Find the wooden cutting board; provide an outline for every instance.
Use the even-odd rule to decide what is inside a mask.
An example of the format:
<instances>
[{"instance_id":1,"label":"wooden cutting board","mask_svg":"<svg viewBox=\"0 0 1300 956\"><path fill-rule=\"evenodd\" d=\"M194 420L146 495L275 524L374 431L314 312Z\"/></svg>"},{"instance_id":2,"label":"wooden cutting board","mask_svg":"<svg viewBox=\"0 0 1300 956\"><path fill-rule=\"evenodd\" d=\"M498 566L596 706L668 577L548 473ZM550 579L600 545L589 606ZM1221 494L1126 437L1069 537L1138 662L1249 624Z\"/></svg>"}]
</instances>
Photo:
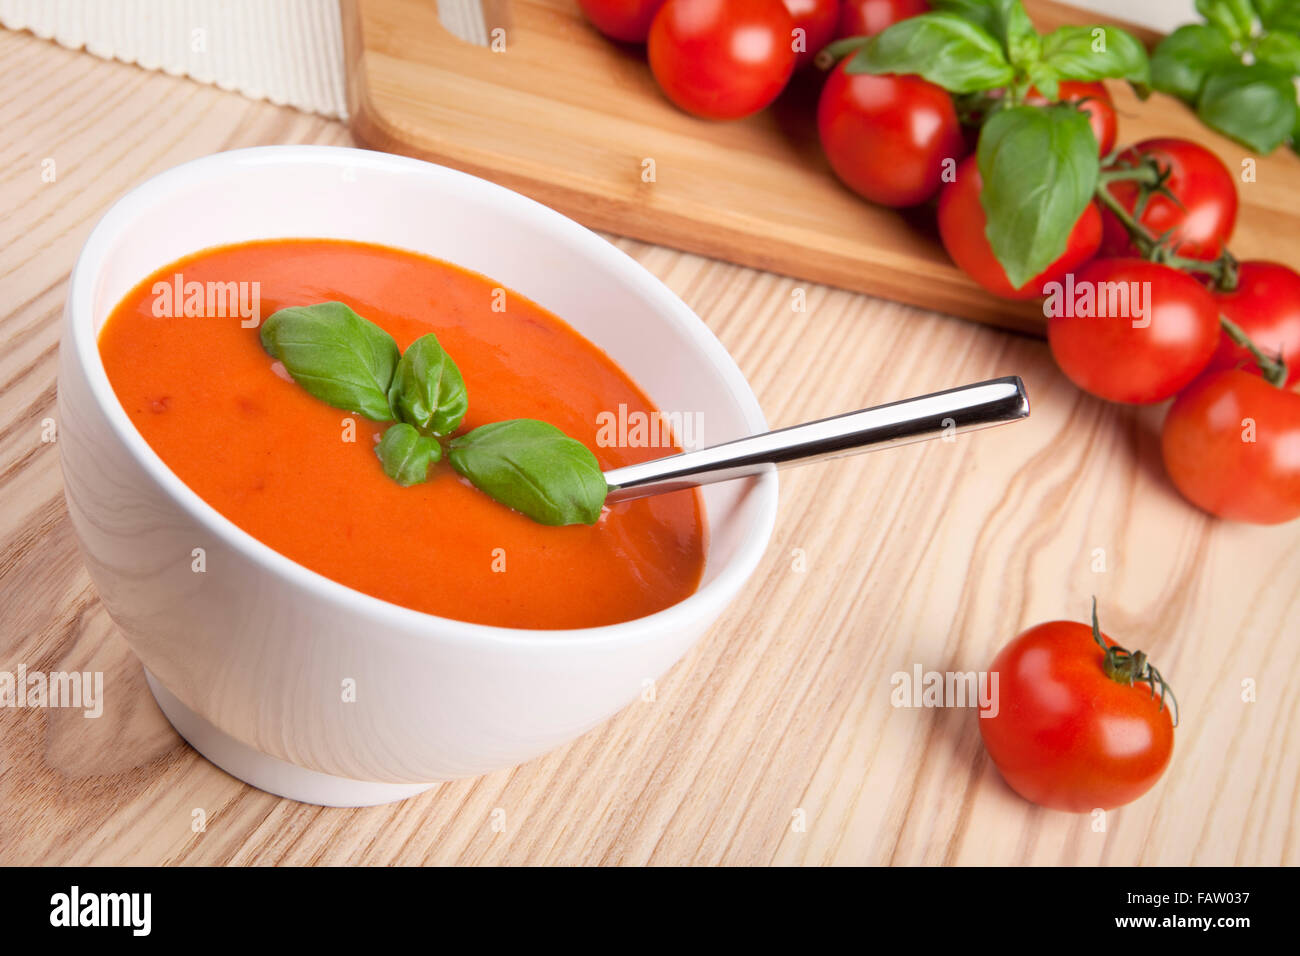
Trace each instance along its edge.
<instances>
[{"instance_id":1,"label":"wooden cutting board","mask_svg":"<svg viewBox=\"0 0 1300 956\"><path fill-rule=\"evenodd\" d=\"M987 295L951 264L937 240L930 209L900 213L863 202L837 183L821 153L815 130L816 77L804 77L773 108L739 122L719 123L693 118L670 105L659 92L639 49L610 43L585 22L574 0L488 0L483 22L502 29L503 51L461 40L441 25L435 0L342 0L352 133L364 146L418 156L488 178L542 201L589 226L799 278L871 294L991 324L1035 332L1043 327L1039 305L1006 302ZM1241 210L1232 249L1242 257L1266 256L1300 266L1300 158L1281 148L1257 163L1254 182L1240 183ZM1141 103L1124 84L1110 84L1120 116L1120 144L1163 134L1194 138L1214 149L1235 172L1253 154L1204 128L1189 109L1160 93ZM1026 4L1040 29L1097 21L1097 15L1043 0ZM1134 28L1149 43L1156 35Z\"/></svg>"}]
</instances>

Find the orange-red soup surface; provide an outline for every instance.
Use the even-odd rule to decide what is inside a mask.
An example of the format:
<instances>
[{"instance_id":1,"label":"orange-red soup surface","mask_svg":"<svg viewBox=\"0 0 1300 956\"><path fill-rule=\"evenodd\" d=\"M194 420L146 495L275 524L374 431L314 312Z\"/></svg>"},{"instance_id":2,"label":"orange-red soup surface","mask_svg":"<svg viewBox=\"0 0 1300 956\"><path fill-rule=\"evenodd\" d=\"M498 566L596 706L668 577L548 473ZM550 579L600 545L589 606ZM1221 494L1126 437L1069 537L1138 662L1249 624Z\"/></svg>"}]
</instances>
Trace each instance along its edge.
<instances>
[{"instance_id":1,"label":"orange-red soup surface","mask_svg":"<svg viewBox=\"0 0 1300 956\"><path fill-rule=\"evenodd\" d=\"M609 505L596 526L545 527L505 507L466 483L443 459L425 484L403 488L384 474L373 446L386 426L328 406L280 375L260 343L258 328L244 328L237 316L156 317L155 282L258 282L262 318L283 307L338 300L387 330L402 348L432 331L463 372L470 403L462 431L497 420L524 417L546 420L590 447L604 470L676 452L672 447L603 447L597 443L602 412L654 413L649 399L605 354L539 305L507 291L481 276L423 256L380 246L339 241L276 240L210 249L168 265L136 286L115 309L99 335L99 347L109 380L127 414L154 451L190 488L232 522L288 558L348 587L415 610L475 623L541 629L597 626L630 620L676 604L696 590L703 570L706 532L698 491L690 490Z\"/></svg>"}]
</instances>

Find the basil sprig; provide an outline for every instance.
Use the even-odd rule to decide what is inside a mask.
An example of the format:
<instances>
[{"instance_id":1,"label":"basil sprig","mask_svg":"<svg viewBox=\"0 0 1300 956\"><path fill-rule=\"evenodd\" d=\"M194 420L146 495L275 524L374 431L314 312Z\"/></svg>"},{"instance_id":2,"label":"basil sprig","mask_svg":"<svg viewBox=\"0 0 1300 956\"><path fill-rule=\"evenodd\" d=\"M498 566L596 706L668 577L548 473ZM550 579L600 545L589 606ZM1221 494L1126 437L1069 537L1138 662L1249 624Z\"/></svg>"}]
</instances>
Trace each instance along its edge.
<instances>
[{"instance_id":1,"label":"basil sprig","mask_svg":"<svg viewBox=\"0 0 1300 956\"><path fill-rule=\"evenodd\" d=\"M847 72L916 74L958 95L1010 88L1012 104L1033 86L1050 99L1056 99L1059 81L1094 81L1106 78L1123 79L1133 84L1144 96L1151 77L1145 49L1133 34L1114 26L1065 26L1043 37L1035 30L1020 0L934 0L935 11L902 20L871 38L848 38L831 45L832 56L854 55L845 68Z\"/></svg>"},{"instance_id":2,"label":"basil sprig","mask_svg":"<svg viewBox=\"0 0 1300 956\"><path fill-rule=\"evenodd\" d=\"M420 337L403 354L389 334L342 303L329 302L278 310L263 325L260 338L266 351L283 363L293 380L315 397L335 407L359 413L375 421L392 421L374 450L386 475L405 487L427 481L429 469L444 457L442 441L460 428L468 408L467 390L459 369L432 333ZM448 456L454 469L494 499L545 525L593 524L600 516L609 489L595 457L587 447L546 422L517 419L482 426L448 442Z\"/></svg>"},{"instance_id":3,"label":"basil sprig","mask_svg":"<svg viewBox=\"0 0 1300 956\"><path fill-rule=\"evenodd\" d=\"M1291 0L1197 0L1196 7L1206 23L1183 25L1159 43L1150 59L1154 87L1188 102L1206 125L1263 155L1287 140L1300 152L1300 116L1295 83L1300 74L1300 5Z\"/></svg>"},{"instance_id":4,"label":"basil sprig","mask_svg":"<svg viewBox=\"0 0 1300 956\"><path fill-rule=\"evenodd\" d=\"M933 12L902 20L873 37L844 39L830 46L831 56L852 56L844 68L849 73L916 74L960 96L972 112L988 116L980 135L977 161L982 183L980 199L986 215L986 235L1011 284L1019 288L1065 253L1072 230L1091 198L1099 172L1098 146L1087 119L1076 106L1023 107L1031 88L1055 102L1063 81L1091 82L1107 78L1126 80L1143 96L1152 79L1145 49L1135 36L1114 26L1066 26L1042 36L1035 30L1020 0L932 0Z\"/></svg>"},{"instance_id":5,"label":"basil sprig","mask_svg":"<svg viewBox=\"0 0 1300 956\"><path fill-rule=\"evenodd\" d=\"M592 524L598 519L608 487L591 450L551 424L531 419L511 419L482 426L450 441L448 458L453 468L490 496L545 525Z\"/></svg>"}]
</instances>

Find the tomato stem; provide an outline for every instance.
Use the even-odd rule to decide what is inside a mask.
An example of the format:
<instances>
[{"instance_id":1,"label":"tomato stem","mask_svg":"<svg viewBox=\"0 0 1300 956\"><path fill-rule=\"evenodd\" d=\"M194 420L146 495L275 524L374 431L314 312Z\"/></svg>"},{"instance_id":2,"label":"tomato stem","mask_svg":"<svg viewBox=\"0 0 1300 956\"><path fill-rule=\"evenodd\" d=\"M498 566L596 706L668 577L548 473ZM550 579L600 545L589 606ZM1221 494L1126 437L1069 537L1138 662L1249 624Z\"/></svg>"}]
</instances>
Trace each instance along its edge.
<instances>
[{"instance_id":1,"label":"tomato stem","mask_svg":"<svg viewBox=\"0 0 1300 956\"><path fill-rule=\"evenodd\" d=\"M1206 261L1177 255L1169 246L1168 236L1155 237L1108 189L1110 182L1135 179L1144 182L1152 182L1150 171L1142 172L1143 167L1123 167L1102 171L1096 190L1097 198L1125 228L1134 243L1147 259L1183 271L1211 276L1215 290L1232 291L1238 285L1238 262L1225 245L1222 254L1215 260ZM1269 356L1237 325L1220 313L1220 325L1226 335L1236 344L1248 350L1266 381L1277 387L1283 387L1288 378L1288 369L1281 355Z\"/></svg>"},{"instance_id":2,"label":"tomato stem","mask_svg":"<svg viewBox=\"0 0 1300 956\"><path fill-rule=\"evenodd\" d=\"M1118 151L1113 151L1111 155L1103 159L1103 167L1099 174L1099 182L1107 184L1111 182L1128 181L1134 181L1151 186L1157 185L1160 179L1160 175L1157 169L1146 163L1135 165L1128 163L1115 162Z\"/></svg>"},{"instance_id":3,"label":"tomato stem","mask_svg":"<svg viewBox=\"0 0 1300 956\"><path fill-rule=\"evenodd\" d=\"M1276 356L1270 356L1263 352L1235 322L1220 314L1220 325L1226 335L1236 344L1248 350L1265 379L1275 386L1280 388L1285 385L1288 375L1288 368L1284 359L1280 353Z\"/></svg>"},{"instance_id":4,"label":"tomato stem","mask_svg":"<svg viewBox=\"0 0 1300 956\"><path fill-rule=\"evenodd\" d=\"M1121 181L1138 181L1143 187L1138 198L1137 209L1139 215L1152 194L1160 193L1181 206L1181 202L1165 185L1170 172L1169 168L1161 168L1152 161L1136 165L1125 164L1105 169L1100 173L1096 193L1097 197L1121 223L1144 257L1152 261L1168 265L1185 272L1194 272L1210 276L1218 290L1231 291L1237 284L1236 260L1225 247L1221 257L1209 261L1180 256L1171 247L1168 235L1156 236L1139 221L1109 190L1109 183Z\"/></svg>"},{"instance_id":5,"label":"tomato stem","mask_svg":"<svg viewBox=\"0 0 1300 956\"><path fill-rule=\"evenodd\" d=\"M1104 171L1099 178L1096 193L1098 199L1121 223L1143 256L1153 261L1160 262L1188 271L1200 271L1218 277L1218 263L1209 263L1177 256L1168 246L1167 237L1157 237L1140 222L1108 189L1111 182L1139 178L1126 173L1139 171L1125 168L1114 172Z\"/></svg>"},{"instance_id":6,"label":"tomato stem","mask_svg":"<svg viewBox=\"0 0 1300 956\"><path fill-rule=\"evenodd\" d=\"M1166 694L1170 699L1173 725L1177 727L1179 720L1177 700L1171 688L1160 673L1150 662L1146 654L1140 650L1132 652L1115 644L1107 644L1101 633L1097 609L1097 602L1094 595L1092 605L1092 624L1093 640L1104 650L1103 668L1107 676L1119 683L1130 686L1136 683L1147 683L1153 699L1156 687L1160 688L1160 710L1163 711Z\"/></svg>"},{"instance_id":7,"label":"tomato stem","mask_svg":"<svg viewBox=\"0 0 1300 956\"><path fill-rule=\"evenodd\" d=\"M870 37L862 36L855 36L836 40L820 50L816 56L816 63L821 69L828 70L834 67L843 59L853 56L870 41Z\"/></svg>"}]
</instances>

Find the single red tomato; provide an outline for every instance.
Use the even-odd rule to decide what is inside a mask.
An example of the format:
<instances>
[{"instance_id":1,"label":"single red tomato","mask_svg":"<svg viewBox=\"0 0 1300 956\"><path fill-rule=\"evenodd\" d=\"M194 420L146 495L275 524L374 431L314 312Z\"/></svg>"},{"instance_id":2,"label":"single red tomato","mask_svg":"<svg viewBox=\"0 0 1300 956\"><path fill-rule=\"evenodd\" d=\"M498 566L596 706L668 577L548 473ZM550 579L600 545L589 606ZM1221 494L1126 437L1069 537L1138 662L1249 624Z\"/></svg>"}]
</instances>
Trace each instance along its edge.
<instances>
[{"instance_id":1,"label":"single red tomato","mask_svg":"<svg viewBox=\"0 0 1300 956\"><path fill-rule=\"evenodd\" d=\"M945 160L957 161L964 149L958 118L948 92L918 76L855 74L846 73L847 60L836 67L823 87L818 106L818 125L821 144L834 171L847 186L873 202L895 207L914 206L932 197L941 186Z\"/></svg>"},{"instance_id":2,"label":"single red tomato","mask_svg":"<svg viewBox=\"0 0 1300 956\"><path fill-rule=\"evenodd\" d=\"M844 0L840 14L837 34L840 38L855 36L872 36L900 21L931 10L927 0Z\"/></svg>"},{"instance_id":3,"label":"single red tomato","mask_svg":"<svg viewBox=\"0 0 1300 956\"><path fill-rule=\"evenodd\" d=\"M1300 380L1300 275L1284 265L1263 261L1247 261L1239 264L1237 284L1234 290L1214 293L1222 314L1239 326L1267 356L1281 355L1288 368L1287 386ZM1239 367L1258 373L1258 366L1247 349L1232 342L1226 333L1221 332L1219 346L1209 364L1210 370Z\"/></svg>"},{"instance_id":4,"label":"single red tomato","mask_svg":"<svg viewBox=\"0 0 1300 956\"><path fill-rule=\"evenodd\" d=\"M979 198L982 185L975 156L970 156L956 167L955 180L944 186L939 198L938 221L941 239L949 255L958 266L985 289L994 294L1008 299L1029 299L1043 295L1044 285L1059 279L1088 260L1095 254L1101 238L1101 218L1094 204L1089 203L1071 231L1065 252L1044 271L1018 288L1011 285L985 234L986 216Z\"/></svg>"},{"instance_id":5,"label":"single red tomato","mask_svg":"<svg viewBox=\"0 0 1300 956\"><path fill-rule=\"evenodd\" d=\"M834 39L840 13L840 0L783 0L794 21L794 29L803 31L802 48L797 50L797 68L812 64L817 54Z\"/></svg>"},{"instance_id":6,"label":"single red tomato","mask_svg":"<svg viewBox=\"0 0 1300 956\"><path fill-rule=\"evenodd\" d=\"M667 97L683 110L709 119L736 119L756 112L774 101L789 80L796 61L792 40L794 22L782 0L667 0L654 19L648 39L649 62L654 76Z\"/></svg>"},{"instance_id":7,"label":"single red tomato","mask_svg":"<svg viewBox=\"0 0 1300 956\"><path fill-rule=\"evenodd\" d=\"M1162 138L1143 141L1123 151L1118 158L1119 163L1135 164L1149 156L1167 175L1164 185L1176 199L1157 193L1151 193L1138 220L1156 238L1169 232L1172 243L1179 255L1205 260L1217 258L1232 235L1238 208L1238 199L1232 174L1214 153L1194 142L1175 138ZM1107 210L1104 214L1103 256L1130 256L1139 254L1120 220ZM1141 195L1138 184L1132 181L1120 181L1109 185L1110 192L1131 215Z\"/></svg>"},{"instance_id":8,"label":"single red tomato","mask_svg":"<svg viewBox=\"0 0 1300 956\"><path fill-rule=\"evenodd\" d=\"M1100 156L1107 156L1114 147L1117 133L1117 116L1113 101L1102 82L1060 81L1059 86L1059 101L1076 105L1087 114L1094 135L1098 142ZM1024 101L1030 105L1047 105L1050 101L1035 88L1031 88Z\"/></svg>"},{"instance_id":9,"label":"single red tomato","mask_svg":"<svg viewBox=\"0 0 1300 956\"><path fill-rule=\"evenodd\" d=\"M578 0L579 5L588 19L601 33L614 40L631 43L644 43L648 36L652 20L665 0Z\"/></svg>"},{"instance_id":10,"label":"single red tomato","mask_svg":"<svg viewBox=\"0 0 1300 956\"><path fill-rule=\"evenodd\" d=\"M1158 781L1169 763L1173 750L1176 703L1162 677L1141 651L1130 653L1100 632L1094 608L1093 626L1071 621L1053 621L1030 628L1011 641L996 656L989 671L990 695L996 703L976 719L989 757L1010 787L1029 801L1052 809L1079 813L1116 808L1141 797Z\"/></svg>"},{"instance_id":11,"label":"single red tomato","mask_svg":"<svg viewBox=\"0 0 1300 956\"><path fill-rule=\"evenodd\" d=\"M1048 341L1057 364L1076 385L1092 394L1111 401L1139 404L1155 403L1173 396L1203 371L1217 347L1219 332L1218 310L1212 295L1191 276L1168 266L1139 259L1096 259L1065 279L1060 288L1052 290L1043 306L1048 318Z\"/></svg>"},{"instance_id":12,"label":"single red tomato","mask_svg":"<svg viewBox=\"0 0 1300 956\"><path fill-rule=\"evenodd\" d=\"M1259 524L1276 524L1300 518L1300 394L1273 386L1257 375L1235 368L1203 375L1182 392L1171 406L1163 425L1161 443L1166 470L1177 489L1196 506L1222 518Z\"/></svg>"}]
</instances>

